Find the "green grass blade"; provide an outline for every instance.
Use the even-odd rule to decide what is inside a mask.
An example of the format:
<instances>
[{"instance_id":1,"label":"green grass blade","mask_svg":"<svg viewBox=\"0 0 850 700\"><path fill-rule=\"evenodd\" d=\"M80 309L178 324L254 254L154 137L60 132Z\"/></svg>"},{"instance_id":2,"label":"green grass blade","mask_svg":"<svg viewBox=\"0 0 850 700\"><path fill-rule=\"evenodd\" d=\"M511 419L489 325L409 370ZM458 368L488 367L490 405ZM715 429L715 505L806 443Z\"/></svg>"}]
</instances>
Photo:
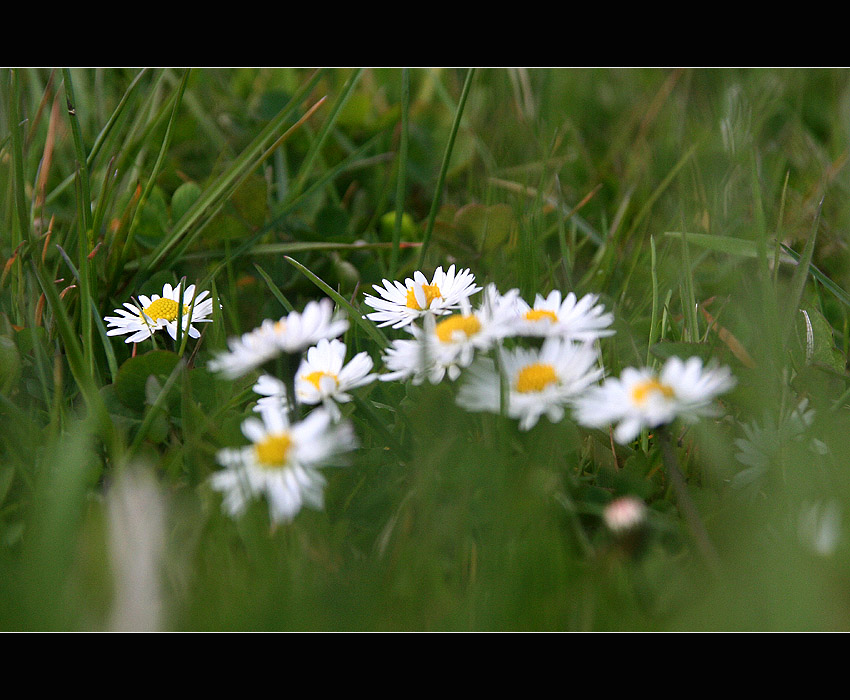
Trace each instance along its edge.
<instances>
[{"instance_id":1,"label":"green grass blade","mask_svg":"<svg viewBox=\"0 0 850 700\"><path fill-rule=\"evenodd\" d=\"M813 263L809 262L809 273L826 289L845 305L850 307L850 294L834 282L828 277L818 268ZM782 249L792 261L800 261L801 255L786 245L782 243Z\"/></svg>"},{"instance_id":2,"label":"green grass blade","mask_svg":"<svg viewBox=\"0 0 850 700\"><path fill-rule=\"evenodd\" d=\"M330 132L335 125L342 108L348 100L354 88L357 84L363 72L362 68L356 70L346 83L331 109L328 117L323 124L319 134L310 147L300 168L300 173L290 191L289 197L297 197L301 192L312 170L315 161Z\"/></svg>"},{"instance_id":3,"label":"green grass blade","mask_svg":"<svg viewBox=\"0 0 850 700\"><path fill-rule=\"evenodd\" d=\"M375 324L364 318L362 313L336 291L332 289L329 285L300 263L287 255L283 258L303 274L342 308L346 310L351 320L358 325L374 340L383 348L389 345L387 338Z\"/></svg>"},{"instance_id":4,"label":"green grass blade","mask_svg":"<svg viewBox=\"0 0 850 700\"><path fill-rule=\"evenodd\" d=\"M438 178L423 240L423 244L420 253L418 266L422 268L430 241L441 201L441 196L453 150L456 137L475 72L475 68L470 68L467 73L447 144Z\"/></svg>"},{"instance_id":5,"label":"green grass blade","mask_svg":"<svg viewBox=\"0 0 850 700\"><path fill-rule=\"evenodd\" d=\"M798 264L793 274L787 300L787 305L785 309L785 314L782 337L784 345L797 313L803 294L805 286L809 273L820 222L820 218L823 202L823 197L819 203L814 219L811 233L798 260Z\"/></svg>"},{"instance_id":6,"label":"green grass blade","mask_svg":"<svg viewBox=\"0 0 850 700\"><path fill-rule=\"evenodd\" d=\"M200 221L204 214L225 200L243 178L260 163L267 154L267 145L291 114L317 83L321 75L320 70L301 88L269 123L254 140L227 169L224 173L209 186L173 227L170 235L156 247L146 261L146 268L155 268L164 258L189 232Z\"/></svg>"},{"instance_id":7,"label":"green grass blade","mask_svg":"<svg viewBox=\"0 0 850 700\"><path fill-rule=\"evenodd\" d=\"M70 319L52 281L46 278L31 259L31 268L36 277L53 315L72 373L91 413L97 422L102 436L113 456L120 454L120 447L111 421L102 398L96 388L94 380L87 367L84 354Z\"/></svg>"},{"instance_id":8,"label":"green grass blade","mask_svg":"<svg viewBox=\"0 0 850 700\"><path fill-rule=\"evenodd\" d=\"M667 188L682 168L690 159L693 155L697 147L696 143L684 154L649 197L636 216L627 234L627 238L635 231L652 208L656 201Z\"/></svg>"},{"instance_id":9,"label":"green grass blade","mask_svg":"<svg viewBox=\"0 0 850 700\"><path fill-rule=\"evenodd\" d=\"M687 232L687 240L689 245L694 245L701 248L740 257L757 258L759 254L755 240L743 239L729 236L691 232ZM677 240L681 240L683 235L682 231L665 231L662 235ZM787 255L779 257L781 263L791 263L795 262L793 257Z\"/></svg>"},{"instance_id":10,"label":"green grass blade","mask_svg":"<svg viewBox=\"0 0 850 700\"><path fill-rule=\"evenodd\" d=\"M410 95L410 84L409 69L402 69L401 103L401 125L400 144L398 160L395 205L395 219L393 229L393 243L390 261L389 276L394 279L397 273L399 255L402 219L404 213L406 176L408 152Z\"/></svg>"},{"instance_id":11,"label":"green grass blade","mask_svg":"<svg viewBox=\"0 0 850 700\"><path fill-rule=\"evenodd\" d=\"M173 132L178 110L180 106L191 71L186 70L176 93L166 130L156 159L144 189L135 210L133 218L128 229L127 237L123 246L120 261L125 260L129 254L135 235L138 220L146 202L156 183L160 171L171 143Z\"/></svg>"},{"instance_id":12,"label":"green grass blade","mask_svg":"<svg viewBox=\"0 0 850 700\"><path fill-rule=\"evenodd\" d=\"M265 282L270 291L281 304L288 313L293 311L295 309L274 283L270 276L257 264L255 262L254 266Z\"/></svg>"}]
</instances>

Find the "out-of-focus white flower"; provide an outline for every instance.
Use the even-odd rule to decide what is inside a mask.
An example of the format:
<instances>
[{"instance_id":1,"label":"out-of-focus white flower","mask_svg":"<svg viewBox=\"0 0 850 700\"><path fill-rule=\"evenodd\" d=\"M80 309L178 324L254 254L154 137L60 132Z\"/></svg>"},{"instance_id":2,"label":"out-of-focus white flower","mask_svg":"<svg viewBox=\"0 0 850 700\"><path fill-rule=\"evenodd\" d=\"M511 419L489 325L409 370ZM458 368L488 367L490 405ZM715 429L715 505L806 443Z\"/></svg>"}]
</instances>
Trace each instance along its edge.
<instances>
[{"instance_id":1,"label":"out-of-focus white flower","mask_svg":"<svg viewBox=\"0 0 850 700\"><path fill-rule=\"evenodd\" d=\"M841 521L841 513L838 503L833 500L825 502L821 501L804 503L800 511L798 528L799 536L804 545L821 556L829 556L834 552L840 539Z\"/></svg>"},{"instance_id":2,"label":"out-of-focus white flower","mask_svg":"<svg viewBox=\"0 0 850 700\"><path fill-rule=\"evenodd\" d=\"M337 404L351 401L351 396L348 391L374 381L376 375L371 373L373 362L366 351L360 352L345 365L346 346L340 341L322 339L316 346L309 348L295 376L295 391L298 402L308 405L322 404L336 421L340 419L340 411Z\"/></svg>"},{"instance_id":3,"label":"out-of-focus white flower","mask_svg":"<svg viewBox=\"0 0 850 700\"><path fill-rule=\"evenodd\" d=\"M108 336L130 334L125 343L139 343L151 337L157 330L164 329L176 340L179 322L183 332L194 338L200 337L200 333L192 324L213 321L208 317L212 312L212 300L205 298L210 294L206 290L195 295L196 285L190 285L181 293L181 286L174 287L170 284L165 283L162 296L155 294L151 296L139 295L137 305L125 301L123 309L115 309L116 316L106 316Z\"/></svg>"},{"instance_id":4,"label":"out-of-focus white flower","mask_svg":"<svg viewBox=\"0 0 850 700\"><path fill-rule=\"evenodd\" d=\"M804 399L786 415L777 420L767 413L762 423L752 421L741 425L745 437L736 439L734 443L739 451L735 454L736 459L748 467L731 479L731 487L738 489L749 486L766 474L771 466L781 463L786 457L789 448L795 444L802 444L806 439L806 433L814 422L815 410L808 408L808 400ZM826 445L812 436L805 444L811 452L822 456L828 452Z\"/></svg>"},{"instance_id":5,"label":"out-of-focus white flower","mask_svg":"<svg viewBox=\"0 0 850 700\"><path fill-rule=\"evenodd\" d=\"M500 351L500 363L506 379L506 415L519 420L520 430L530 430L544 414L554 423L563 419L566 407L602 375L602 371L597 365L598 354L591 344L577 343L554 337L545 339L539 350L531 348L518 348ZM501 376L494 362L488 358L479 358L468 369L469 379L460 388L456 399L460 406L472 411L501 412Z\"/></svg>"},{"instance_id":6,"label":"out-of-focus white flower","mask_svg":"<svg viewBox=\"0 0 850 700\"><path fill-rule=\"evenodd\" d=\"M263 374L258 377L257 381L253 387L254 392L261 395L254 410L261 413L265 407L274 406L282 410L286 410L287 406L287 401L286 386L284 382L271 375Z\"/></svg>"},{"instance_id":7,"label":"out-of-focus white flower","mask_svg":"<svg viewBox=\"0 0 850 700\"><path fill-rule=\"evenodd\" d=\"M166 498L151 470L135 465L120 471L106 492L110 560L115 584L115 593L112 605L110 625L114 631L158 631L162 627L164 612L162 569L166 538Z\"/></svg>"},{"instance_id":8,"label":"out-of-focus white flower","mask_svg":"<svg viewBox=\"0 0 850 700\"><path fill-rule=\"evenodd\" d=\"M230 338L228 342L229 352L220 353L209 364L210 370L232 379L243 375L283 353L299 353L323 339L336 338L348 329L348 320L334 313L332 300L325 298L319 301L309 301L301 313L294 311L276 321L264 320L260 326L242 336Z\"/></svg>"},{"instance_id":9,"label":"out-of-focus white flower","mask_svg":"<svg viewBox=\"0 0 850 700\"><path fill-rule=\"evenodd\" d=\"M619 534L633 530L641 526L645 522L647 509L643 501L633 496L622 496L607 504L603 512L603 518L606 525L611 531Z\"/></svg>"},{"instance_id":10,"label":"out-of-focus white flower","mask_svg":"<svg viewBox=\"0 0 850 700\"><path fill-rule=\"evenodd\" d=\"M323 490L326 482L319 469L337 456L357 446L352 427L347 423L333 424L327 411L320 408L313 410L303 421L290 424L285 411L271 404L260 412L262 420L251 417L242 423L242 431L252 444L241 448L226 448L218 452L217 459L225 468L211 476L211 487L224 493L223 508L235 518L243 513L250 501L263 497L267 500L271 520L276 523L290 522L304 505L319 509L323 507Z\"/></svg>"},{"instance_id":11,"label":"out-of-focus white flower","mask_svg":"<svg viewBox=\"0 0 850 700\"><path fill-rule=\"evenodd\" d=\"M678 417L691 423L702 416L715 414L712 400L719 394L729 390L735 385L735 380L727 367L704 367L701 358L693 357L683 362L679 357L670 357L659 374L648 368L637 369L629 367L622 371L620 378L607 378L601 386L592 388L575 402L575 416L579 423L587 427L602 428L615 423L614 438L621 443L627 443L636 438L643 427L652 428L669 423Z\"/></svg>"},{"instance_id":12,"label":"out-of-focus white flower","mask_svg":"<svg viewBox=\"0 0 850 700\"><path fill-rule=\"evenodd\" d=\"M337 404L352 401L348 391L374 381L378 375L371 373L373 363L367 352L358 353L345 365L346 347L340 340L323 340L308 350L295 375L295 393L297 402L304 405L316 405L321 403L336 422L342 416ZM287 410L287 390L284 381L267 374L262 374L252 389L261 396L254 410L260 413L266 406L275 406Z\"/></svg>"},{"instance_id":13,"label":"out-of-focus white flower","mask_svg":"<svg viewBox=\"0 0 850 700\"><path fill-rule=\"evenodd\" d=\"M461 301L459 313L437 318L430 314L425 316L423 326L408 326L414 340L400 339L394 341L384 354L385 365L391 371L379 377L385 381L412 379L415 384L420 384L426 378L433 383L438 383L447 375L452 382L459 376L462 369L469 366L477 352L485 352L510 332L516 290L504 296L498 294L492 283L485 290L483 301L477 309L473 309L466 298Z\"/></svg>"},{"instance_id":14,"label":"out-of-focus white flower","mask_svg":"<svg viewBox=\"0 0 850 700\"><path fill-rule=\"evenodd\" d=\"M598 295L588 294L578 299L572 291L563 298L560 291L552 290L547 297L537 294L531 306L521 298L517 299L514 333L521 336L557 336L578 341L589 342L602 337L612 335L616 332L608 327L613 323L614 317L612 313L605 313L604 305L597 303Z\"/></svg>"},{"instance_id":15,"label":"out-of-focus white flower","mask_svg":"<svg viewBox=\"0 0 850 700\"><path fill-rule=\"evenodd\" d=\"M482 288L475 285L474 275L467 268L455 273L455 265L451 265L445 273L442 267L438 267L430 283L421 271L416 271L411 278L407 278L403 284L397 281L382 280L384 286L372 285L380 296L366 295L364 302L376 311L365 315L371 320L375 321L379 327L388 326L399 328L409 325L429 312L439 315L446 314L459 307L463 299L467 299Z\"/></svg>"}]
</instances>

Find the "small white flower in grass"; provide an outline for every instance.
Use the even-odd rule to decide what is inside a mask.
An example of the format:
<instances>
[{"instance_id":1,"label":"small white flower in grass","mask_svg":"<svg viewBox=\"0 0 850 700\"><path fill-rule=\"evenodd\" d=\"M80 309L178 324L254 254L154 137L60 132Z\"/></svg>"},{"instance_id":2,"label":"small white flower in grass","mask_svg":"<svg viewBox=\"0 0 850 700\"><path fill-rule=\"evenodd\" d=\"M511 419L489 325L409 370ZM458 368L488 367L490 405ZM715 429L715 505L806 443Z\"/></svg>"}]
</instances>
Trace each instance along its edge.
<instances>
[{"instance_id":1,"label":"small white flower in grass","mask_svg":"<svg viewBox=\"0 0 850 700\"><path fill-rule=\"evenodd\" d=\"M447 375L452 382L460 375L462 368L470 366L477 352L487 351L499 340L510 332L516 290L503 297L496 290L495 286L491 284L485 290L484 298L479 308L473 310L468 300L463 299L458 313L437 318L430 314L426 315L422 328L412 325L408 327L415 340L396 340L386 352L384 358L386 366L391 372L380 377L385 381L412 378L416 385L428 378L432 383L438 383Z\"/></svg>"},{"instance_id":2,"label":"small white flower in grass","mask_svg":"<svg viewBox=\"0 0 850 700\"><path fill-rule=\"evenodd\" d=\"M265 319L259 327L238 337L228 339L229 352L221 353L208 364L210 369L232 379L243 375L283 353L299 353L323 339L336 338L348 329L348 320L333 312L333 304L330 299L325 298L319 301L309 301L301 313L294 311L276 321Z\"/></svg>"},{"instance_id":3,"label":"small white flower in grass","mask_svg":"<svg viewBox=\"0 0 850 700\"><path fill-rule=\"evenodd\" d=\"M670 357L659 373L647 368L626 368L619 378L609 378L601 385L590 390L575 403L575 414L578 422L588 427L602 428L615 423L614 438L621 443L627 443L635 439L643 427L652 428L669 423L678 417L690 422L716 413L712 401L719 394L730 390L736 383L727 367L704 367L701 358L692 357L685 361L677 357Z\"/></svg>"},{"instance_id":4,"label":"small white flower in grass","mask_svg":"<svg viewBox=\"0 0 850 700\"><path fill-rule=\"evenodd\" d=\"M106 316L108 336L130 334L125 343L139 343L149 338L158 330L165 329L173 339L177 338L178 322L182 328L182 332L193 338L200 337L200 332L191 324L212 321L209 317L212 312L212 300L207 298L209 291L203 291L195 295L196 285L189 285L181 294L181 286L174 287L170 284L164 284L162 296L155 294L151 296L139 295L137 305L125 301L123 309L115 309L116 316Z\"/></svg>"},{"instance_id":5,"label":"small white flower in grass","mask_svg":"<svg viewBox=\"0 0 850 700\"><path fill-rule=\"evenodd\" d=\"M376 311L365 315L371 320L375 321L379 327L390 326L397 328L407 326L423 316L429 311L438 315L450 313L452 309L457 309L462 301L482 289L474 284L475 277L467 268L456 273L454 263L445 273L442 268L438 267L430 283L421 271L416 271L412 278L407 278L404 283L383 279L383 286L373 285L379 296L366 295L364 302Z\"/></svg>"},{"instance_id":6,"label":"small white flower in grass","mask_svg":"<svg viewBox=\"0 0 850 700\"><path fill-rule=\"evenodd\" d=\"M304 505L317 509L323 508L325 479L319 469L340 455L356 447L356 442L352 428L348 423L333 424L329 414L321 409L314 410L303 421L290 424L284 411L274 406L268 406L261 411L261 419L251 417L242 423L243 433L253 444L240 448L226 448L218 452L217 459L224 469L214 474L210 481L212 488L224 494L223 507L230 515L237 517L243 513L251 501L266 497L271 520L276 523L290 522Z\"/></svg>"},{"instance_id":7,"label":"small white flower in grass","mask_svg":"<svg viewBox=\"0 0 850 700\"><path fill-rule=\"evenodd\" d=\"M322 404L335 421L340 419L340 411L337 404L351 401L349 390L368 384L375 379L376 375L371 373L373 362L367 352L360 352L345 365L346 346L340 341L322 339L316 346L309 349L296 374L295 381L295 391L298 402L307 405Z\"/></svg>"},{"instance_id":8,"label":"small white flower in grass","mask_svg":"<svg viewBox=\"0 0 850 700\"><path fill-rule=\"evenodd\" d=\"M368 384L378 377L372 373L373 363L367 352L357 353L348 364L344 364L346 347L340 340L323 340L308 350L296 373L295 380L295 392L298 403L305 405L322 404L336 422L341 416L337 403L351 402L349 390ZM254 409L259 412L270 405L287 410L287 392L285 382L268 374L262 374L252 389L261 396Z\"/></svg>"},{"instance_id":9,"label":"small white flower in grass","mask_svg":"<svg viewBox=\"0 0 850 700\"><path fill-rule=\"evenodd\" d=\"M547 338L540 349L517 348L500 352L501 362L506 382L507 415L518 420L520 430L530 430L544 414L553 422L559 422L564 416L565 408L602 375L602 371L597 365L598 355L592 345L575 343L558 338ZM501 412L501 393L500 376L494 362L488 358L479 358L468 369L469 379L458 391L457 401L460 406L473 411Z\"/></svg>"},{"instance_id":10,"label":"small white flower in grass","mask_svg":"<svg viewBox=\"0 0 850 700\"><path fill-rule=\"evenodd\" d=\"M563 299L560 291L554 289L546 298L537 293L533 305L529 305L521 298L517 300L514 333L521 336L558 336L573 340L589 342L601 337L613 335L615 331L609 328L614 319L613 313L605 313L604 305L597 303L598 297L592 294L588 294L579 299L571 292Z\"/></svg>"}]
</instances>

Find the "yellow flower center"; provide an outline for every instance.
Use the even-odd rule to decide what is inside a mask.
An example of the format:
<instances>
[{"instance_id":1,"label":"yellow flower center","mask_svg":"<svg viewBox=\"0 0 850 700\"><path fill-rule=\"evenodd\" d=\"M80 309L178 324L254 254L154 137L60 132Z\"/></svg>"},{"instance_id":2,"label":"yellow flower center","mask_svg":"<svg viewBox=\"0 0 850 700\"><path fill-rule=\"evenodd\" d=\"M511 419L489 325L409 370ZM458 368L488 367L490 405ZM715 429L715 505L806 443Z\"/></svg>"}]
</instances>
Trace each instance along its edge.
<instances>
[{"instance_id":1,"label":"yellow flower center","mask_svg":"<svg viewBox=\"0 0 850 700\"><path fill-rule=\"evenodd\" d=\"M320 383L323 377L332 377L337 386L339 383L337 375L322 371L315 371L302 376L303 379L313 384L317 391L320 391Z\"/></svg>"},{"instance_id":2,"label":"yellow flower center","mask_svg":"<svg viewBox=\"0 0 850 700\"><path fill-rule=\"evenodd\" d=\"M446 343L452 342L454 333L459 330L468 338L478 333L481 329L481 324L477 317L473 315L455 315L436 324L435 331L440 341Z\"/></svg>"},{"instance_id":3,"label":"yellow flower center","mask_svg":"<svg viewBox=\"0 0 850 700\"><path fill-rule=\"evenodd\" d=\"M257 460L260 466L267 468L279 468L286 464L287 454L292 443L291 439L287 433L281 433L268 435L263 441L255 444L254 448Z\"/></svg>"},{"instance_id":4,"label":"yellow flower center","mask_svg":"<svg viewBox=\"0 0 850 700\"><path fill-rule=\"evenodd\" d=\"M674 397L674 390L669 386L662 383L655 378L651 378L637 383L631 390L631 397L636 404L641 405L645 402L651 393L655 392L659 392L667 399Z\"/></svg>"},{"instance_id":5,"label":"yellow flower center","mask_svg":"<svg viewBox=\"0 0 850 700\"><path fill-rule=\"evenodd\" d=\"M541 392L549 385L558 382L558 377L553 366L549 364L535 363L522 368L518 374L515 385L515 389L521 393L530 393Z\"/></svg>"},{"instance_id":6,"label":"yellow flower center","mask_svg":"<svg viewBox=\"0 0 850 700\"><path fill-rule=\"evenodd\" d=\"M556 314L550 310L536 309L531 309L524 314L524 319L531 321L538 321L542 319L548 319L553 322L557 322L558 318Z\"/></svg>"},{"instance_id":7,"label":"yellow flower center","mask_svg":"<svg viewBox=\"0 0 850 700\"><path fill-rule=\"evenodd\" d=\"M144 309L144 313L155 322L161 319L171 322L177 319L179 307L176 301L166 298L161 298L152 302L149 306ZM189 306L182 305L182 314L187 314L189 310Z\"/></svg>"},{"instance_id":8,"label":"yellow flower center","mask_svg":"<svg viewBox=\"0 0 850 700\"><path fill-rule=\"evenodd\" d=\"M438 286L425 284L422 288L426 298L425 308L429 308L433 300L436 299L442 298L441 292ZM423 308L419 306L414 293L414 287L407 290L406 307L416 310L423 310Z\"/></svg>"}]
</instances>

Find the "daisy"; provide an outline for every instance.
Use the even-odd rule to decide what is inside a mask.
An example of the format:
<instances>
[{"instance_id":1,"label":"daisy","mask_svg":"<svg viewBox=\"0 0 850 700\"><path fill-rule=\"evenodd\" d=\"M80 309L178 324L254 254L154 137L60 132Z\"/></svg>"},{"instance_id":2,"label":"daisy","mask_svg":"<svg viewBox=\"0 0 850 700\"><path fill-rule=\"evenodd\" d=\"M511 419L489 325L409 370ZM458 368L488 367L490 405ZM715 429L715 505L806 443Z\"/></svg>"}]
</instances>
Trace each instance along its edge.
<instances>
[{"instance_id":1,"label":"daisy","mask_svg":"<svg viewBox=\"0 0 850 700\"><path fill-rule=\"evenodd\" d=\"M266 406L276 406L283 410L287 409L286 388L285 383L279 379L268 374L263 374L258 377L257 381L253 387L253 391L262 396L258 400L254 410L261 413Z\"/></svg>"},{"instance_id":2,"label":"daisy","mask_svg":"<svg viewBox=\"0 0 850 700\"><path fill-rule=\"evenodd\" d=\"M316 346L309 349L295 376L295 393L299 403L310 405L322 404L336 422L340 417L340 410L337 404L351 401L349 390L368 384L375 379L376 375L371 373L373 362L367 352L360 352L345 365L346 346L340 341L321 339Z\"/></svg>"},{"instance_id":3,"label":"daisy","mask_svg":"<svg viewBox=\"0 0 850 700\"><path fill-rule=\"evenodd\" d=\"M309 301L301 313L294 311L276 321L267 319L257 328L238 337L228 339L229 352L221 353L208 364L210 369L232 379L243 375L283 353L299 353L323 339L336 338L348 329L348 321L333 312L332 300L325 298L319 301Z\"/></svg>"},{"instance_id":4,"label":"daisy","mask_svg":"<svg viewBox=\"0 0 850 700\"><path fill-rule=\"evenodd\" d=\"M691 423L700 417L714 413L711 403L715 396L732 388L736 383L727 367L704 367L701 358L692 357L684 361L677 357L670 357L659 373L649 368L636 369L631 367L625 369L619 378L609 378L602 385L591 390L576 403L576 418L584 426L600 428L615 423L614 438L621 443L627 443L636 438L644 427L651 428L670 423L678 416Z\"/></svg>"},{"instance_id":5,"label":"daisy","mask_svg":"<svg viewBox=\"0 0 850 700\"><path fill-rule=\"evenodd\" d=\"M552 290L547 297L537 294L532 307L519 297L517 301L514 331L516 335L527 336L542 336L546 337L555 335L579 341L591 341L601 337L613 335L615 331L607 327L613 323L614 317L612 313L605 313L604 305L597 303L598 295L588 294L579 299L571 292L563 299L560 291Z\"/></svg>"},{"instance_id":6,"label":"daisy","mask_svg":"<svg viewBox=\"0 0 850 700\"><path fill-rule=\"evenodd\" d=\"M181 284L174 288L171 284L165 283L162 296L155 294L151 296L139 295L137 305L125 301L123 309L114 309L118 316L107 316L103 319L108 322L107 336L130 334L125 343L138 343L151 337L157 330L166 329L171 337L176 340L179 322L183 331L193 338L199 338L200 332L191 324L212 321L208 316L212 313L212 300L205 298L210 294L206 290L195 295L196 285L190 285L181 293Z\"/></svg>"},{"instance_id":7,"label":"daisy","mask_svg":"<svg viewBox=\"0 0 850 700\"><path fill-rule=\"evenodd\" d=\"M597 353L589 343L580 344L554 337L545 339L540 349L519 348L499 352L505 381L506 415L519 420L520 430L530 430L544 414L554 423L563 419L566 406L602 375L602 371L597 365ZM469 367L470 380L461 387L457 397L457 403L468 410L501 413L501 378L493 362L488 358L482 358Z\"/></svg>"},{"instance_id":8,"label":"daisy","mask_svg":"<svg viewBox=\"0 0 850 700\"><path fill-rule=\"evenodd\" d=\"M261 420L253 417L245 420L242 425L242 432L253 444L240 448L226 448L218 452L217 461L226 468L211 476L211 488L224 493L223 509L234 517L241 515L251 501L266 497L272 523L290 522L304 505L319 509L323 508L323 491L326 481L318 469L336 456L357 446L350 424L332 424L330 415L320 408L312 412L302 421L290 425L285 412L273 406L267 406L261 413Z\"/></svg>"},{"instance_id":9,"label":"daisy","mask_svg":"<svg viewBox=\"0 0 850 700\"><path fill-rule=\"evenodd\" d=\"M431 313L425 317L423 329L412 325L408 328L415 340L400 339L393 342L384 355L385 364L391 372L380 377L386 381L413 378L414 384L420 384L426 377L433 383L439 383L447 373L452 382L459 376L461 369L470 365L476 353L486 351L510 332L514 305L519 291L514 290L503 296L496 291L495 285L491 284L486 287L483 301L478 309L473 310L467 298L461 300L459 313L441 317L438 321Z\"/></svg>"},{"instance_id":10,"label":"daisy","mask_svg":"<svg viewBox=\"0 0 850 700\"><path fill-rule=\"evenodd\" d=\"M423 316L429 311L439 315L446 314L459 307L462 299L466 299L482 289L474 284L474 276L467 268L455 274L455 267L453 263L445 273L442 267L438 267L430 284L421 271L416 271L412 278L407 278L404 284L397 281L382 280L384 286L372 285L381 297L366 295L365 302L376 311L365 316L376 322L379 327L388 326L399 328L407 326Z\"/></svg>"}]
</instances>

